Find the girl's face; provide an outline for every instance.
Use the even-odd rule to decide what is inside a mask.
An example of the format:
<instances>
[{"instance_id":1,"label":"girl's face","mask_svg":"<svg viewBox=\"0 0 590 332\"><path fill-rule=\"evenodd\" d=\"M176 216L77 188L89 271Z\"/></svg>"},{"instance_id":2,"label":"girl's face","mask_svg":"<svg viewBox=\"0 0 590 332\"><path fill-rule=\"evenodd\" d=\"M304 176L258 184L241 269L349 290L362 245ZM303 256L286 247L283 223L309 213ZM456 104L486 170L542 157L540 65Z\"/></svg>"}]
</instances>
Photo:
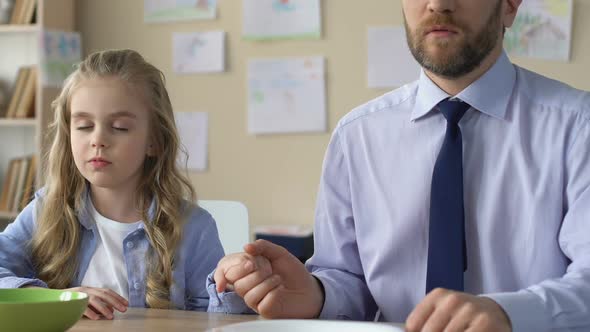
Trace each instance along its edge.
<instances>
[{"instance_id":1,"label":"girl's face","mask_svg":"<svg viewBox=\"0 0 590 332\"><path fill-rule=\"evenodd\" d=\"M88 79L84 81L74 90L70 100L71 120L70 130L71 134L71 146L75 163L82 176L90 182L91 186L127 191L136 189L142 170L142 166L147 155L152 155L148 134L150 125L148 106L139 90L115 77Z\"/></svg>"}]
</instances>

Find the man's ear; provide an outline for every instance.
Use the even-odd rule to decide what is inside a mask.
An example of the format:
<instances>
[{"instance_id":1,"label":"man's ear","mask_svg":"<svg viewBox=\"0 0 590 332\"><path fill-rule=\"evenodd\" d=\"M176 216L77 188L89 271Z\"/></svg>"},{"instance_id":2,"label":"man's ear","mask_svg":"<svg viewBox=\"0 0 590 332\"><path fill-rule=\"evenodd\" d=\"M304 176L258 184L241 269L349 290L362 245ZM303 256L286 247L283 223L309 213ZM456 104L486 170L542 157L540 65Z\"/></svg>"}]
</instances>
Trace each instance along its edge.
<instances>
[{"instance_id":1,"label":"man's ear","mask_svg":"<svg viewBox=\"0 0 590 332\"><path fill-rule=\"evenodd\" d=\"M503 12L503 24L505 28L508 28L512 26L515 20L517 13L518 9L522 2L522 0L506 0L507 5L506 6Z\"/></svg>"}]
</instances>

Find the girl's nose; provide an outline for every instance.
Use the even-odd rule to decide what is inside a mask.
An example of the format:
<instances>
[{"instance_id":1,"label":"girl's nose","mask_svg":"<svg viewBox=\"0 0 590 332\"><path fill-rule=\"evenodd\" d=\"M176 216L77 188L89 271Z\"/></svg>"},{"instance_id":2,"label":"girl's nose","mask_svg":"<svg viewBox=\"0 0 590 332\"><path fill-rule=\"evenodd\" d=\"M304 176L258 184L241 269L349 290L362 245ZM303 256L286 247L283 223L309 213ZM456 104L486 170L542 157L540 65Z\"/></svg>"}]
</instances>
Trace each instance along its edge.
<instances>
[{"instance_id":1,"label":"girl's nose","mask_svg":"<svg viewBox=\"0 0 590 332\"><path fill-rule=\"evenodd\" d=\"M104 133L101 132L101 130L97 130L92 138L91 144L93 148L106 148L107 146L106 138L105 137Z\"/></svg>"},{"instance_id":2,"label":"girl's nose","mask_svg":"<svg viewBox=\"0 0 590 332\"><path fill-rule=\"evenodd\" d=\"M99 147L104 148L105 146L105 144L103 143L93 142L92 145L92 147Z\"/></svg>"}]
</instances>

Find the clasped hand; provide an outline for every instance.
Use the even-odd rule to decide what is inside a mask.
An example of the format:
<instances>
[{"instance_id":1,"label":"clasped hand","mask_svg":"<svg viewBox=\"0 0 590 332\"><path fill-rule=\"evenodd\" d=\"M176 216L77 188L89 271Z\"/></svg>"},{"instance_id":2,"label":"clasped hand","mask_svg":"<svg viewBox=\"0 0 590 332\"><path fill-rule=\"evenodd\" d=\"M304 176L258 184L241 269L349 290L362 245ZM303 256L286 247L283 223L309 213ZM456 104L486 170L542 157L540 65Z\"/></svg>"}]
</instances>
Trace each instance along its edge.
<instances>
[{"instance_id":1,"label":"clasped hand","mask_svg":"<svg viewBox=\"0 0 590 332\"><path fill-rule=\"evenodd\" d=\"M223 292L228 286L241 296L249 307L263 316L269 318L313 318L318 316L323 305L323 292L318 280L310 274L299 260L282 247L263 240L256 241L244 247L245 252L226 256L220 261L214 274L214 278L218 292Z\"/></svg>"}]
</instances>

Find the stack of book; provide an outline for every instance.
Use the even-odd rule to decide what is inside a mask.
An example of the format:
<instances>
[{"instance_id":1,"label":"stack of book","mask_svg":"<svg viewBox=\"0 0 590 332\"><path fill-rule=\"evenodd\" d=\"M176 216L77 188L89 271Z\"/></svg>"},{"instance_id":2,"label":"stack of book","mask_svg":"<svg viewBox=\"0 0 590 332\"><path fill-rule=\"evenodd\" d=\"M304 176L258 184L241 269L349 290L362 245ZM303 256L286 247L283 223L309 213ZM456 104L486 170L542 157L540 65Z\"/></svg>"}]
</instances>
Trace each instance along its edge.
<instances>
[{"instance_id":1,"label":"stack of book","mask_svg":"<svg viewBox=\"0 0 590 332\"><path fill-rule=\"evenodd\" d=\"M37 0L16 0L14 5L9 24L31 24L35 22L35 14L36 4Z\"/></svg>"},{"instance_id":2,"label":"stack of book","mask_svg":"<svg viewBox=\"0 0 590 332\"><path fill-rule=\"evenodd\" d=\"M0 117L13 118L29 118L34 117L35 109L35 100L37 76L37 70L35 66L25 66L19 68L11 98L7 108L3 110L0 110Z\"/></svg>"},{"instance_id":3,"label":"stack of book","mask_svg":"<svg viewBox=\"0 0 590 332\"><path fill-rule=\"evenodd\" d=\"M37 164L35 155L11 160L7 171L4 177L4 180L0 197L0 211L5 212L17 212L23 209L31 200L34 194L36 171Z\"/></svg>"}]
</instances>

